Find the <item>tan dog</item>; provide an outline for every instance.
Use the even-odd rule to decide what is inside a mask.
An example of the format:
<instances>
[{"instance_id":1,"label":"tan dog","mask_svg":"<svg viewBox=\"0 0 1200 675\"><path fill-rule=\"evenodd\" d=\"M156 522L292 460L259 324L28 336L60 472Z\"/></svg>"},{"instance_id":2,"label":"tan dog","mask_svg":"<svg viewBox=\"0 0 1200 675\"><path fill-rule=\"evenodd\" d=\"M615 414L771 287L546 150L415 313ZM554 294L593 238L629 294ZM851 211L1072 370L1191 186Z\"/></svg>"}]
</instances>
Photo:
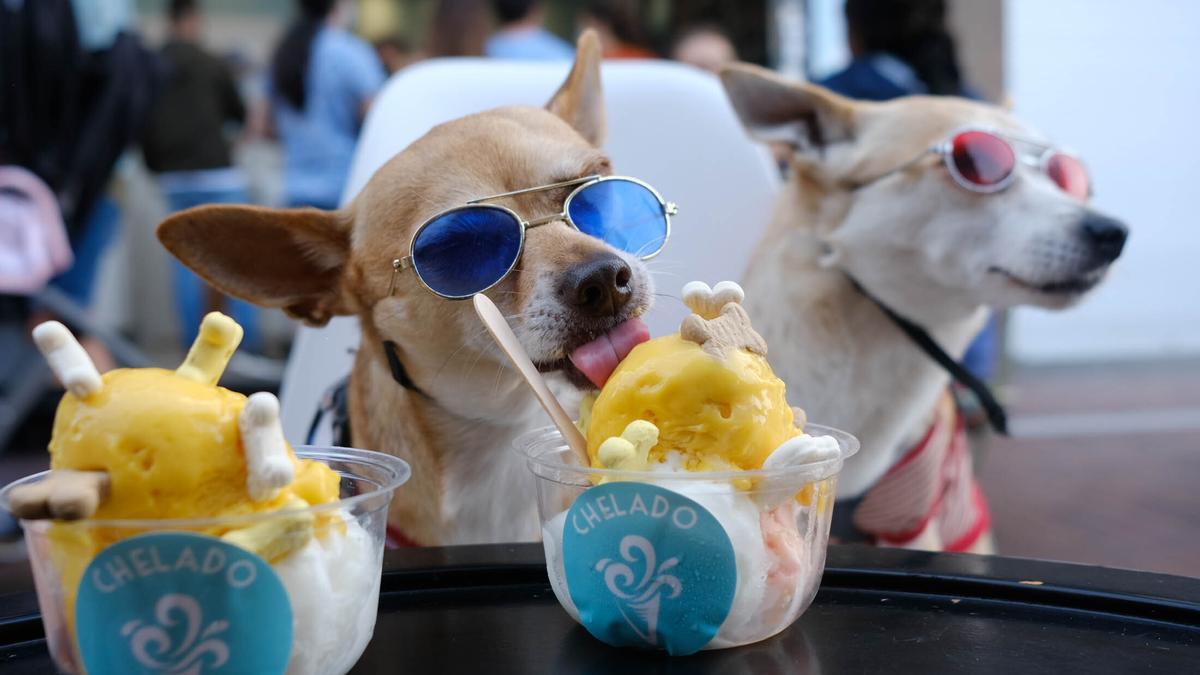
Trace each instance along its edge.
<instances>
[{"instance_id":1,"label":"tan dog","mask_svg":"<svg viewBox=\"0 0 1200 675\"><path fill-rule=\"evenodd\" d=\"M883 103L854 102L816 86L789 82L764 69L739 64L723 71L722 79L732 103L751 133L763 139L794 146L793 176L778 198L776 213L756 251L745 279L748 312L771 348L771 363L787 384L792 403L805 407L811 420L846 429L861 438L862 449L840 476L839 497L854 498L867 494L907 451L922 441L948 384L948 375L920 350L849 280L848 275L894 311L925 328L949 355L959 359L986 319L986 308L1025 304L1057 309L1073 304L1100 281L1124 244L1127 228L1066 194L1042 171L1019 163L1011 186L990 194L973 193L956 184L939 156L923 153L966 125L979 125L1017 138L1042 139L1000 108L961 99L914 97ZM953 546L945 531L957 528L961 547L987 547L986 516L974 525L947 522L963 515L931 508L912 519L896 518L894 544L933 549ZM949 463L939 460L922 476L911 473L875 508L875 519L889 517L882 502L947 498L943 472ZM964 481L956 489L973 490L967 455ZM936 440L951 443L952 423ZM971 491L956 496L972 500Z\"/></svg>"},{"instance_id":2,"label":"tan dog","mask_svg":"<svg viewBox=\"0 0 1200 675\"><path fill-rule=\"evenodd\" d=\"M413 465L413 479L395 495L388 521L416 544L431 545L533 540L540 534L532 478L510 442L523 431L549 423L515 372L484 330L468 303L440 299L421 286L412 270L393 271L392 261L406 256L415 228L434 214L477 198L611 171L609 159L599 148L605 133L597 38L589 32L580 38L576 62L566 81L545 108L505 107L440 124L381 167L351 204L336 212L227 206L202 207L167 218L158 231L165 247L220 290L264 306L283 308L289 315L319 326L335 315L358 315L363 330L348 393L353 445L396 454ZM487 293L507 316L532 359L545 371L561 371L576 385L587 381L566 359L571 350L648 309L652 296L651 279L640 261L558 221L529 230L517 269ZM569 188L497 200L528 219L560 212ZM385 339L398 345L398 356L419 392L401 387L393 377L383 346Z\"/></svg>"}]
</instances>

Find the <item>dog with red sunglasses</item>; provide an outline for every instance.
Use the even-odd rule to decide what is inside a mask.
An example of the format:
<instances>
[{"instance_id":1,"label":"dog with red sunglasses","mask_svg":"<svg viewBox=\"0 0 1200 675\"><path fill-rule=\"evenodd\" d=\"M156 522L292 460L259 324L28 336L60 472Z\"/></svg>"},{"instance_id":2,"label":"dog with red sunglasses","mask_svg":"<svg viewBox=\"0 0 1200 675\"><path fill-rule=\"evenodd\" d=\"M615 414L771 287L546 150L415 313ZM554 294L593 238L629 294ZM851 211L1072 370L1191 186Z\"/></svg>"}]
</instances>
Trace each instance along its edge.
<instances>
[{"instance_id":1,"label":"dog with red sunglasses","mask_svg":"<svg viewBox=\"0 0 1200 675\"><path fill-rule=\"evenodd\" d=\"M438 125L383 165L353 201L338 211L269 209L245 206L206 206L176 214L161 223L157 234L167 249L218 289L319 326L335 315L356 315L363 333L349 382L347 405L352 445L392 453L411 464L413 477L393 498L388 517L391 540L423 546L539 540L540 534L532 476L510 444L516 436L546 422L522 379L483 328L466 298L484 291L506 315L529 355L543 371L558 373L577 386L605 376L648 332L638 318L649 308L654 289L643 262L665 244L674 207L640 181L615 176L602 146L605 130L598 38L588 31L579 40L576 61L564 84L545 107L512 106L479 113Z\"/></svg>"},{"instance_id":2,"label":"dog with red sunglasses","mask_svg":"<svg viewBox=\"0 0 1200 675\"><path fill-rule=\"evenodd\" d=\"M733 106L753 136L793 147L792 173L746 275L747 308L771 349L771 363L810 418L857 434L863 449L841 474L833 537L931 550L986 551L992 548L987 505L973 477L971 460L959 416L947 393L948 370L966 383L970 378L956 364L992 309L1028 304L1057 310L1075 304L1102 279L1123 248L1128 232L1125 225L1088 207L1090 184L1083 163L1034 134L1001 108L951 97L909 97L882 103L855 102L817 86L788 81L765 69L739 63L721 72L722 80ZM994 426L1004 428L1002 408L989 407Z\"/></svg>"}]
</instances>

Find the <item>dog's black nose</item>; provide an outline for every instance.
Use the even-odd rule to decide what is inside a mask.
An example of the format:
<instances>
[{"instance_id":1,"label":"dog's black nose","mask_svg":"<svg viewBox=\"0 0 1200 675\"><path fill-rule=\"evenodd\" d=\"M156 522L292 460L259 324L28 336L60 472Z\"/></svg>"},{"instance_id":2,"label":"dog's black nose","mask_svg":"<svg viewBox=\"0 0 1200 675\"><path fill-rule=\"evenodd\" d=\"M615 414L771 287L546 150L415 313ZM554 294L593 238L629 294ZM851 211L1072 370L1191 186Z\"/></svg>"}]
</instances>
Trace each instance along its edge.
<instances>
[{"instance_id":1,"label":"dog's black nose","mask_svg":"<svg viewBox=\"0 0 1200 675\"><path fill-rule=\"evenodd\" d=\"M602 253L584 262L573 265L566 271L561 289L564 302L585 315L599 317L616 315L629 301L633 293L632 281L633 273L627 263L615 254Z\"/></svg>"},{"instance_id":2,"label":"dog's black nose","mask_svg":"<svg viewBox=\"0 0 1200 675\"><path fill-rule=\"evenodd\" d=\"M1121 222L1112 218L1094 212L1088 211L1081 222L1081 229L1085 240L1091 247L1096 257L1106 262L1114 261L1120 254L1128 236L1128 227Z\"/></svg>"}]
</instances>

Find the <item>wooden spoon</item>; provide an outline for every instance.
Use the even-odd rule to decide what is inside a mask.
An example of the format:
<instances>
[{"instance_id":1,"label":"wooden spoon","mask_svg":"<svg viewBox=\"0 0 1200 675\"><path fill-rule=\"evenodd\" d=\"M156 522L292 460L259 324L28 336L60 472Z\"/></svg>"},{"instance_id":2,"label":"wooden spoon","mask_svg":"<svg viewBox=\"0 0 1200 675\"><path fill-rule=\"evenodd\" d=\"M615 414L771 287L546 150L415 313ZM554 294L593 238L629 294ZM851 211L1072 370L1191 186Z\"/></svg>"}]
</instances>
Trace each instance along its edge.
<instances>
[{"instance_id":1,"label":"wooden spoon","mask_svg":"<svg viewBox=\"0 0 1200 675\"><path fill-rule=\"evenodd\" d=\"M558 400L552 393L500 311L490 299L481 294L476 294L473 301L477 313L487 329L521 374L539 402L548 414L570 448L580 459L585 467L590 465L586 441Z\"/></svg>"}]
</instances>

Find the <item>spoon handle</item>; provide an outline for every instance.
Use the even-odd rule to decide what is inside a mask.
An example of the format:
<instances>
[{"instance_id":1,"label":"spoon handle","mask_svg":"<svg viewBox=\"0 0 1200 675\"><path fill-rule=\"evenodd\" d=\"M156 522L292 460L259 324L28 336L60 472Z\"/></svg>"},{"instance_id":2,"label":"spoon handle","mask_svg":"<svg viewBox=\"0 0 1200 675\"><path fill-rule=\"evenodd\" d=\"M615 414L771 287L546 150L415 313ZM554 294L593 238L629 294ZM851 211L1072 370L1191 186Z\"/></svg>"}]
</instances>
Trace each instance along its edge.
<instances>
[{"instance_id":1,"label":"spoon handle","mask_svg":"<svg viewBox=\"0 0 1200 675\"><path fill-rule=\"evenodd\" d=\"M546 412L547 412L569 446L580 458L586 467L589 463L586 441L572 420L547 385L502 314L493 302L483 294L476 294L473 300L476 311L487 329L521 374Z\"/></svg>"}]
</instances>

